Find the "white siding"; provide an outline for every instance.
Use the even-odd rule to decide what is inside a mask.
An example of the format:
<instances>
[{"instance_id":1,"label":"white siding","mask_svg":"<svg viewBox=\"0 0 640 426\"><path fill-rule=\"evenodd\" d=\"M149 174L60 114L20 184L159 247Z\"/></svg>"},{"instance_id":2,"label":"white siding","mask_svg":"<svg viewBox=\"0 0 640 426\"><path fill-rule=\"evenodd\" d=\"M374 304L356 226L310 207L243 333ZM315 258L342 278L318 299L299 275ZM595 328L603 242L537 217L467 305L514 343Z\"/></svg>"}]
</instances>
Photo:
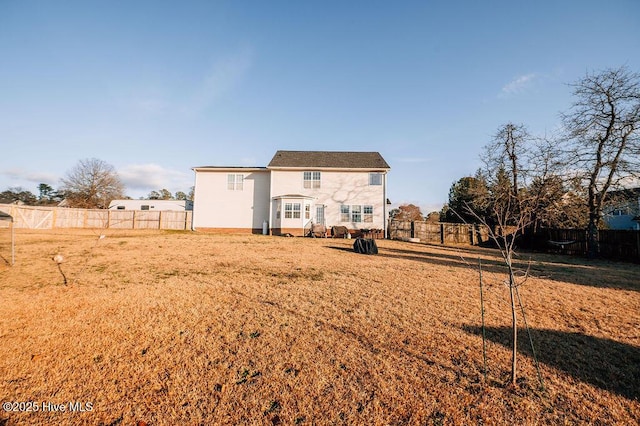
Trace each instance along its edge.
<instances>
[{"instance_id":1,"label":"white siding","mask_svg":"<svg viewBox=\"0 0 640 426\"><path fill-rule=\"evenodd\" d=\"M381 229L385 228L385 195L384 190L386 183L386 173L383 174L382 185L369 185L369 171L333 171L321 170L321 179L320 188L304 188L303 171L272 170L271 185L271 196L281 196L293 194L298 194L313 197L312 204L317 205L325 205L325 221L328 226L342 225L352 229L360 229L371 228ZM341 222L340 208L343 204L348 205L373 206L373 222ZM306 171L314 171L312 168ZM316 213L312 209L312 214Z\"/></svg>"},{"instance_id":2,"label":"white siding","mask_svg":"<svg viewBox=\"0 0 640 426\"><path fill-rule=\"evenodd\" d=\"M229 228L262 229L263 220L268 220L269 216L270 195L269 190L269 172L265 170L245 170L241 169L221 170L211 169L213 170L196 170L193 225L194 229L201 228ZM228 190L228 174L240 174L244 176L242 190Z\"/></svg>"}]
</instances>

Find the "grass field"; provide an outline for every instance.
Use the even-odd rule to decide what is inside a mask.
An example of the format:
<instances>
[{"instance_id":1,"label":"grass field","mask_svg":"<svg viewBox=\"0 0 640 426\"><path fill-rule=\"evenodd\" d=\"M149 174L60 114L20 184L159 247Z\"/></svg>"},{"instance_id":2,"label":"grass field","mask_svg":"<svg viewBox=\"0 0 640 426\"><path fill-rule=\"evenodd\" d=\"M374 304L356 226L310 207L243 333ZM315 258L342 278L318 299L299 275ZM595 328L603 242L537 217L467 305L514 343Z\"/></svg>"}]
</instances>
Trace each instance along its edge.
<instances>
[{"instance_id":1,"label":"grass field","mask_svg":"<svg viewBox=\"0 0 640 426\"><path fill-rule=\"evenodd\" d=\"M494 251L467 247L444 247L379 240L379 256L357 255L351 249L352 241L151 231L99 231L16 231L16 265L11 267L0 257L0 402L19 402L8 409L39 409L33 413L0 410L0 425L42 424L163 425L188 424L361 424L365 425L530 424L639 424L640 416L640 267L636 264L592 262L577 258L519 254L523 266L531 258L531 278L520 289L539 360L544 389L540 386L524 329L520 333L518 386L510 386L510 313L501 262ZM484 380L478 271L479 258L484 269L488 375ZM59 253L65 258L59 269L52 258Z\"/></svg>"}]
</instances>

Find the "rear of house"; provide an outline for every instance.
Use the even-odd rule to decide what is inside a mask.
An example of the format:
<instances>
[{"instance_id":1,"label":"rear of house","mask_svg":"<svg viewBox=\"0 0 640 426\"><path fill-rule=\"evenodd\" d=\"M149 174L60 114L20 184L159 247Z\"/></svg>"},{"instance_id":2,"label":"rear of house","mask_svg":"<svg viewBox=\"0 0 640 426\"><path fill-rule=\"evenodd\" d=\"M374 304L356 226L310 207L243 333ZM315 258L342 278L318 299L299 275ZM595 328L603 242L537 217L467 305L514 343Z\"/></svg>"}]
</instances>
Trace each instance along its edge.
<instances>
[{"instance_id":1,"label":"rear of house","mask_svg":"<svg viewBox=\"0 0 640 426\"><path fill-rule=\"evenodd\" d=\"M386 199L387 173L391 168L378 152L286 151L278 151L267 167L248 168L240 167L197 167L193 169L196 174L194 220L194 229L212 229L220 231L263 232L266 228L272 235L289 234L300 236L306 235L315 223L329 228L333 226L345 226L353 232L365 230L378 230L382 236L386 226L387 208Z\"/></svg>"}]
</instances>

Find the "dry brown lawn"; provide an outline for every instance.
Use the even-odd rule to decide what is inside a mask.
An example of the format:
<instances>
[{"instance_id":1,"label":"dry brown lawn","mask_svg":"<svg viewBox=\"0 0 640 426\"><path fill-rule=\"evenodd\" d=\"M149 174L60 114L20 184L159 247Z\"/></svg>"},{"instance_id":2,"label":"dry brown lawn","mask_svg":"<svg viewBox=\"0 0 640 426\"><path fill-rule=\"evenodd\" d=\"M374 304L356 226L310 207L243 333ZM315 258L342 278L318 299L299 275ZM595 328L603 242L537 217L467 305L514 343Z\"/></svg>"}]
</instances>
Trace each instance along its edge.
<instances>
[{"instance_id":1,"label":"dry brown lawn","mask_svg":"<svg viewBox=\"0 0 640 426\"><path fill-rule=\"evenodd\" d=\"M421 425L460 424L638 424L640 420L640 269L639 265L531 254L531 278L520 288L545 384L541 390L524 329L520 333L518 386L509 386L510 359L509 338L510 316L502 266L494 251L467 247L444 247L379 240L379 256L353 254L349 240L214 235L188 232L132 231L96 231L86 230L37 232L17 230L16 265L10 268L0 257L0 402L26 402L9 408L38 408L37 412L0 411L0 425L44 424L161 425L190 424L312 424ZM477 259L481 258L485 272L488 378L484 380ZM65 257L61 267L69 282L67 286L52 256L59 253Z\"/></svg>"}]
</instances>

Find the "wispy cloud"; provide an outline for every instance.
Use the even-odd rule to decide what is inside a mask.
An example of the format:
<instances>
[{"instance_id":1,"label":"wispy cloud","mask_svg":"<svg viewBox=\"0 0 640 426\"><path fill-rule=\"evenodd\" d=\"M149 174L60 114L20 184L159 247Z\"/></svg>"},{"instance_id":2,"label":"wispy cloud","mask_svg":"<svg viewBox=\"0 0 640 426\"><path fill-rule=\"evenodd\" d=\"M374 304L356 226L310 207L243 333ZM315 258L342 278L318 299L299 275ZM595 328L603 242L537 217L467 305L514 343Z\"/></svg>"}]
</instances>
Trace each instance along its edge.
<instances>
[{"instance_id":1,"label":"wispy cloud","mask_svg":"<svg viewBox=\"0 0 640 426\"><path fill-rule=\"evenodd\" d=\"M515 78L505 85L502 88L499 96L504 97L515 95L523 92L530 88L533 83L539 76L535 73L530 73L528 74L522 75Z\"/></svg>"},{"instance_id":2,"label":"wispy cloud","mask_svg":"<svg viewBox=\"0 0 640 426\"><path fill-rule=\"evenodd\" d=\"M193 114L205 109L236 87L242 80L252 65L253 59L253 50L248 48L244 48L231 55L220 58L214 62L210 70L204 77L199 87L188 102L183 108L184 112Z\"/></svg>"},{"instance_id":3,"label":"wispy cloud","mask_svg":"<svg viewBox=\"0 0 640 426\"><path fill-rule=\"evenodd\" d=\"M52 185L58 182L60 177L54 174L45 172L37 172L16 168L12 168L14 169L9 169L0 171L0 175L1 174L10 178L17 181L25 181L35 183L46 183Z\"/></svg>"},{"instance_id":4,"label":"wispy cloud","mask_svg":"<svg viewBox=\"0 0 640 426\"><path fill-rule=\"evenodd\" d=\"M141 191L147 191L163 189L167 189L171 191L182 191L186 192L193 184L192 174L181 171L166 168L156 164L150 163L148 164L131 164L118 169L118 174L128 190Z\"/></svg>"},{"instance_id":5,"label":"wispy cloud","mask_svg":"<svg viewBox=\"0 0 640 426\"><path fill-rule=\"evenodd\" d=\"M196 115L221 99L239 85L253 64L253 50L249 48L242 48L232 53L216 58L208 69L202 71L200 75L184 85L182 81L179 89L170 87L153 87L145 89L141 89L139 93L127 97L126 107L139 114L153 116L178 113L190 116Z\"/></svg>"}]
</instances>

